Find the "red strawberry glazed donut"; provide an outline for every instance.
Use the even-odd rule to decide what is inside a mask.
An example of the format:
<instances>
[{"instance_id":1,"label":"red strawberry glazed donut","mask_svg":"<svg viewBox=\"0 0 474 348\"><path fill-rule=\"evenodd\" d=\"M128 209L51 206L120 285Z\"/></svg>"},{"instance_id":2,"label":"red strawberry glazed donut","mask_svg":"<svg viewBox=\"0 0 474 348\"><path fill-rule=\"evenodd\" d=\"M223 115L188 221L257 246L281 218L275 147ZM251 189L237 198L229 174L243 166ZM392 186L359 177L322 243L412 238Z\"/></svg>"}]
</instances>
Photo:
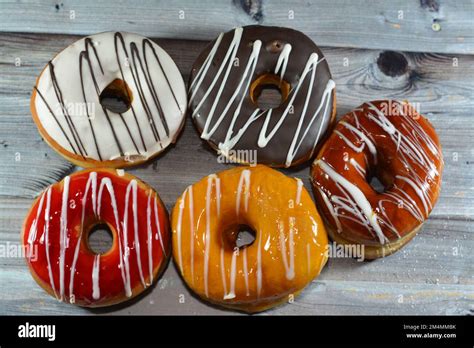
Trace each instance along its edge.
<instances>
[{"instance_id":1,"label":"red strawberry glazed donut","mask_svg":"<svg viewBox=\"0 0 474 348\"><path fill-rule=\"evenodd\" d=\"M414 237L432 210L439 196L443 163L442 151L436 132L428 120L417 112L414 107L407 103L390 100L380 100L366 103L342 117L331 135L323 146L316 160L313 164L311 173L314 192L320 211L326 220L328 233L334 241L344 244L363 244L365 259L372 259L389 255L402 247ZM383 192L376 191L370 184L371 180L375 175L384 186Z\"/></svg>"},{"instance_id":2,"label":"red strawberry glazed donut","mask_svg":"<svg viewBox=\"0 0 474 348\"><path fill-rule=\"evenodd\" d=\"M34 203L25 220L22 235L22 242L27 251L26 256L31 273L40 286L59 300L87 307L96 307L112 305L128 300L140 294L156 280L166 264L167 258L170 254L170 240L168 214L157 193L150 187L132 175L111 169L91 169L75 173L47 188ZM113 236L112 248L103 254L97 254L92 251L88 242L89 235L98 224L108 226Z\"/></svg>"}]
</instances>

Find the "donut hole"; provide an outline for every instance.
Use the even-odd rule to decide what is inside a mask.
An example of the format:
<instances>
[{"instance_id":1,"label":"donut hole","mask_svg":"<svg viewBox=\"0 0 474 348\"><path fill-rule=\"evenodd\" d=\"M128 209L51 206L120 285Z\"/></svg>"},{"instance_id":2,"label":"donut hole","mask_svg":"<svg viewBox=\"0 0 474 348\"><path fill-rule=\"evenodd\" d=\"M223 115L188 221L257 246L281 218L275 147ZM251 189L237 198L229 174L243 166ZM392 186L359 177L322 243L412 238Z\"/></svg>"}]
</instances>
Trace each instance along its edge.
<instances>
[{"instance_id":1,"label":"donut hole","mask_svg":"<svg viewBox=\"0 0 474 348\"><path fill-rule=\"evenodd\" d=\"M114 113L120 114L124 113L130 109L132 102L133 98L132 93L129 87L125 81L120 79L115 79L108 85L104 88L100 94L99 99L101 105L106 109Z\"/></svg>"},{"instance_id":2,"label":"donut hole","mask_svg":"<svg viewBox=\"0 0 474 348\"><path fill-rule=\"evenodd\" d=\"M370 180L369 183L373 190L378 193L384 193L386 189L385 185L383 184L377 176L373 176Z\"/></svg>"},{"instance_id":3,"label":"donut hole","mask_svg":"<svg viewBox=\"0 0 474 348\"><path fill-rule=\"evenodd\" d=\"M235 241L237 248L241 248L252 245L254 243L256 236L256 232L253 230L249 228L247 230L246 226L242 228L237 235L236 242Z\"/></svg>"},{"instance_id":4,"label":"donut hole","mask_svg":"<svg viewBox=\"0 0 474 348\"><path fill-rule=\"evenodd\" d=\"M92 253L97 254L104 254L111 250L113 245L113 240L114 240L112 231L108 224L100 222L92 226L88 233L86 242L89 249Z\"/></svg>"},{"instance_id":5,"label":"donut hole","mask_svg":"<svg viewBox=\"0 0 474 348\"><path fill-rule=\"evenodd\" d=\"M290 84L286 81L282 79L277 75L268 73L260 76L255 80L252 83L250 87L250 97L253 103L261 110L265 110L277 108L285 102L290 92Z\"/></svg>"},{"instance_id":6,"label":"donut hole","mask_svg":"<svg viewBox=\"0 0 474 348\"><path fill-rule=\"evenodd\" d=\"M249 226L245 224L236 224L238 225L233 225L228 228L224 231L224 241L225 247L233 250L236 248L242 249L251 245L254 243L256 237L256 233L254 229Z\"/></svg>"},{"instance_id":7,"label":"donut hole","mask_svg":"<svg viewBox=\"0 0 474 348\"><path fill-rule=\"evenodd\" d=\"M373 175L369 177L368 183L375 192L379 194L383 194L392 188L394 179L393 175L388 169L388 163L386 166L382 165L377 169Z\"/></svg>"}]
</instances>

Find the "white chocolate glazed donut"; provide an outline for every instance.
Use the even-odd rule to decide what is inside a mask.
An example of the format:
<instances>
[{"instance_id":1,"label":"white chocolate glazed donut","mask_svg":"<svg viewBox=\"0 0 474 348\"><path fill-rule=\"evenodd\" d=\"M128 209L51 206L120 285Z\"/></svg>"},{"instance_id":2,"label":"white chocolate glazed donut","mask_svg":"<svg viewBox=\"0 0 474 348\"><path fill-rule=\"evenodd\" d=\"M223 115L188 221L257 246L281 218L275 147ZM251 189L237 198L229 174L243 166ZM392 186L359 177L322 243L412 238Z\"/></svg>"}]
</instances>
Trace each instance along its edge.
<instances>
[{"instance_id":1,"label":"white chocolate glazed donut","mask_svg":"<svg viewBox=\"0 0 474 348\"><path fill-rule=\"evenodd\" d=\"M169 55L155 43L144 37L132 33L106 32L83 38L66 48L50 61L44 69L38 79L32 95L31 108L34 120L41 134L53 148L70 161L85 167L99 166L124 167L140 164L163 151L166 147L175 141L184 122L187 100L184 83L177 67ZM115 92L128 102L120 108L103 106L104 90L110 101L110 94Z\"/></svg>"}]
</instances>

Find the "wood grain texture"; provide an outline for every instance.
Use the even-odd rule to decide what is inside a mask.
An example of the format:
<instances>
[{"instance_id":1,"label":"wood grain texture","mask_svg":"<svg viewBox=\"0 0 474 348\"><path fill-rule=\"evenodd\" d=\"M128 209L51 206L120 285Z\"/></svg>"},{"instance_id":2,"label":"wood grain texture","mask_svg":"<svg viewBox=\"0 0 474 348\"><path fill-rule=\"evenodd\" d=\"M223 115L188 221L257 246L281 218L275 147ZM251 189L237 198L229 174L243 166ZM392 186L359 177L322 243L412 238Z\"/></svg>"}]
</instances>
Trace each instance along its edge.
<instances>
[{"instance_id":1,"label":"wood grain texture","mask_svg":"<svg viewBox=\"0 0 474 348\"><path fill-rule=\"evenodd\" d=\"M419 103L420 111L427 116L438 131L447 165L444 174L444 183L440 200L433 215L474 217L474 159L473 149L465 144L473 144L472 135L474 131L471 111L474 107L474 57L469 55L453 56L436 54L404 53L407 63L406 73L392 78L382 73L377 63L382 51L335 48L323 48L337 86L338 116L342 115L366 101L381 98L407 99L413 103ZM0 135L0 159L3 164L0 168L0 195L35 197L48 185L58 180L74 168L71 164L57 155L41 138L30 116L29 103L30 93L36 77L50 58L60 50L75 41L79 37L58 35L0 34L0 47L5 54L0 59L0 104L2 108ZM215 154L198 136L192 125L189 121L178 143L157 160L131 171L152 184L164 181L163 188L160 192L170 208L179 193L183 191L186 186L213 171L220 170L226 167L217 163ZM167 40L154 40L171 54L186 81L194 60L207 42ZM307 167L298 172L291 170L286 171L307 178L309 174ZM15 60L18 56L22 62L21 66L15 67ZM191 165L197 172L187 170ZM203 161L209 165L205 167L200 165ZM453 67L453 57L458 59Z\"/></svg>"},{"instance_id":2,"label":"wood grain texture","mask_svg":"<svg viewBox=\"0 0 474 348\"><path fill-rule=\"evenodd\" d=\"M72 0L52 1L29 0L24 1L1 0L0 31L43 33L88 34L111 30L119 30L135 32L152 37L201 40L210 40L217 36L219 32L226 31L238 26L256 24L291 27L303 31L322 46L404 50L409 51L469 54L474 53L474 22L471 17L474 10L474 0L409 0L376 1L372 0L292 1L236 0L164 1L145 0L137 2L131 0L123 1Z\"/></svg>"},{"instance_id":3,"label":"wood grain texture","mask_svg":"<svg viewBox=\"0 0 474 348\"><path fill-rule=\"evenodd\" d=\"M411 103L416 103L436 128L440 137L446 164L441 195L438 203L419 236L398 253L381 260L362 262L351 259L331 259L321 276L309 286L294 302L263 314L474 314L474 224L474 147L472 113L474 106L474 56L399 52L401 65L388 66L379 59L385 51L360 49L322 47L337 85L338 115L340 116L365 101L380 98L408 99ZM29 99L36 76L54 54L76 40L78 36L0 33L0 162L0 245L18 245L22 222L35 196L48 185L78 169L60 157L42 141L30 116ZM138 299L122 306L92 311L57 302L35 284L22 257L0 257L0 314L234 314L207 305L194 297L186 288L171 263L156 286ZM156 160L129 171L150 184L159 192L168 210L172 208L176 199L188 185L211 173L232 166L218 163L214 151L201 141L189 119L177 144ZM208 42L156 39L155 41L170 53L186 80L194 59ZM284 171L287 175L301 177L309 190L309 168L305 166ZM182 293L186 303L178 302ZM383 72L396 72L394 77ZM22 64L14 66L18 57Z\"/></svg>"},{"instance_id":4,"label":"wood grain texture","mask_svg":"<svg viewBox=\"0 0 474 348\"><path fill-rule=\"evenodd\" d=\"M427 314L463 314L474 314L474 280L472 276L472 250L474 246L474 225L462 220L431 218L425 225L422 231L412 242L399 252L384 259L371 262L359 262L353 259L330 259L321 276L311 283L295 301L264 313L297 315L316 314L326 315ZM170 263L166 271L155 287L130 303L105 309L88 310L59 302L45 293L33 280L22 257L0 258L0 314L167 314L236 314L209 306L194 297L187 289L177 273L174 264ZM32 201L25 198L3 198L0 202L0 241L18 246L18 231L25 213ZM180 295L184 295L185 303L180 303Z\"/></svg>"}]
</instances>

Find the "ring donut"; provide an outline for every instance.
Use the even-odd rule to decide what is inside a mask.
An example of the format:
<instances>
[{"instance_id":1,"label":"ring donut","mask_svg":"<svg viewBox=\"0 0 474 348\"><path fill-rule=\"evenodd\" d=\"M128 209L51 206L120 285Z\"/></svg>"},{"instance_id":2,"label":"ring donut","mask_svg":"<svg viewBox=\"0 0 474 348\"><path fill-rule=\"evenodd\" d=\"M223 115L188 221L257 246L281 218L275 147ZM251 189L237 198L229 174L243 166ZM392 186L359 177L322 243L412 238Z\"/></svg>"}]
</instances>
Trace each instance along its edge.
<instances>
[{"instance_id":1,"label":"ring donut","mask_svg":"<svg viewBox=\"0 0 474 348\"><path fill-rule=\"evenodd\" d=\"M335 85L324 56L314 42L301 32L289 28L254 26L245 26L223 33L204 50L193 65L190 78L188 97L193 121L202 138L220 153L234 161L241 163L251 163L246 152L255 151L257 155L257 163L278 167L290 167L309 160L335 117ZM258 98L263 88L277 88L283 97L280 106L265 110L258 107Z\"/></svg>"},{"instance_id":2,"label":"ring donut","mask_svg":"<svg viewBox=\"0 0 474 348\"><path fill-rule=\"evenodd\" d=\"M112 169L93 169L80 171L47 188L33 204L25 220L22 235L22 242L27 251L26 257L31 273L39 285L59 300L87 307L96 307L112 305L131 299L141 293L155 281L164 268L171 250L170 245L169 225L167 212L158 195L153 189L133 176L125 173L119 175ZM97 224L107 225L113 236L113 242L110 250L102 254L96 254L90 248L88 242L89 234Z\"/></svg>"},{"instance_id":3,"label":"ring donut","mask_svg":"<svg viewBox=\"0 0 474 348\"><path fill-rule=\"evenodd\" d=\"M262 165L252 167L238 167L208 176L193 185L189 186L177 201L172 214L173 256L182 277L189 287L203 299L212 303L246 312L259 312L287 301L297 294L320 273L327 260L327 236L315 206L301 180L287 177L277 171ZM239 233L242 229L256 233L252 245L238 246Z\"/></svg>"},{"instance_id":4,"label":"ring donut","mask_svg":"<svg viewBox=\"0 0 474 348\"><path fill-rule=\"evenodd\" d=\"M411 104L390 100L380 100L366 103L343 117L321 150L313 164L311 173L314 192L320 210L327 223L327 230L332 239L339 243L348 244L361 244L365 246L365 258L372 259L388 255L396 251L413 238L432 210L439 196L443 163L443 157L437 134L426 118L418 113ZM384 185L384 192L376 192L369 183L374 176Z\"/></svg>"},{"instance_id":5,"label":"ring donut","mask_svg":"<svg viewBox=\"0 0 474 348\"><path fill-rule=\"evenodd\" d=\"M186 110L186 91L180 72L171 58L163 49L149 39L135 34L119 32L106 32L82 38L58 54L48 63L39 76L31 98L31 113L40 133L47 143L68 160L82 167L108 167L119 168L140 164L164 151L166 147L175 142L184 122L184 117Z\"/></svg>"}]
</instances>

